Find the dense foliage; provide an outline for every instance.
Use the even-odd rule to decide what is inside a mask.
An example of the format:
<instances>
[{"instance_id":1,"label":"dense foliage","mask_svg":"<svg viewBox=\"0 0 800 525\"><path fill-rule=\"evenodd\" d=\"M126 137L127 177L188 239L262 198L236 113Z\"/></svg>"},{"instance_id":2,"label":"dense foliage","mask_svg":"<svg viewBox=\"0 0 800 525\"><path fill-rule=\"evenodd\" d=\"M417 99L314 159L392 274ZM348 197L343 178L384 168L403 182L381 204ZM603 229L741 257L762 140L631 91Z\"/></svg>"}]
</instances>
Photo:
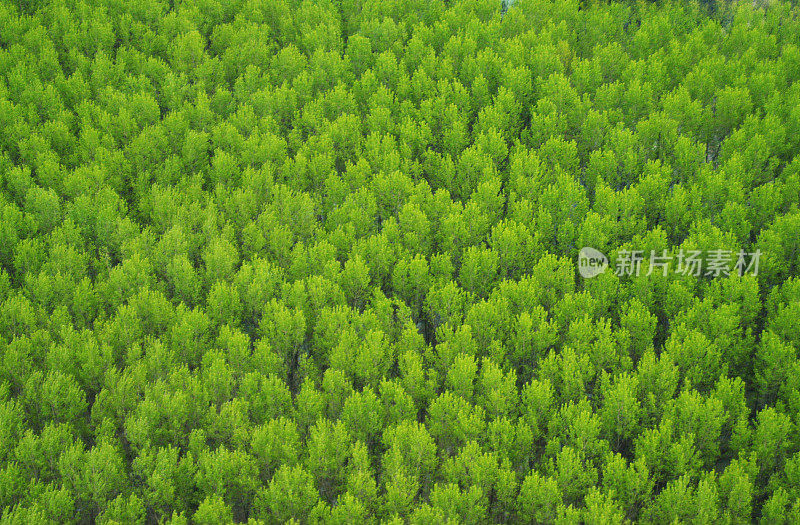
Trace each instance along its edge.
<instances>
[{"instance_id":1,"label":"dense foliage","mask_svg":"<svg viewBox=\"0 0 800 525\"><path fill-rule=\"evenodd\" d=\"M0 7L0 522L224 523L228 522L439 523L800 522L800 11L796 4L739 2L711 14L699 3L518 0L505 11L499 0L68 0L1 2ZM583 245L613 256L618 250L761 250L759 273L697 276L658 272L581 278L576 261Z\"/></svg>"}]
</instances>

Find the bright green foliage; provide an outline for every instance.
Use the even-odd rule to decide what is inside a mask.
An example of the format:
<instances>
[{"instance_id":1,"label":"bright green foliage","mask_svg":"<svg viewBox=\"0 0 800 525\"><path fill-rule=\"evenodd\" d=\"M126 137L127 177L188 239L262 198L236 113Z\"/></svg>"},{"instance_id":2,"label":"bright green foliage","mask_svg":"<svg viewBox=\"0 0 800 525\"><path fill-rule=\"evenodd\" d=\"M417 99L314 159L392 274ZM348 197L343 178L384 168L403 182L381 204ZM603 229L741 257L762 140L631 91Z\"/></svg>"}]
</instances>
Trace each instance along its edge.
<instances>
[{"instance_id":1,"label":"bright green foliage","mask_svg":"<svg viewBox=\"0 0 800 525\"><path fill-rule=\"evenodd\" d=\"M800 513L800 9L792 1L362 0L0 1L0 523L371 523L799 523ZM620 249L672 256L696 250L761 251L759 272L683 275L644 262L638 276L614 271ZM610 269L590 280L580 276L577 254L587 245L609 255Z\"/></svg>"}]
</instances>

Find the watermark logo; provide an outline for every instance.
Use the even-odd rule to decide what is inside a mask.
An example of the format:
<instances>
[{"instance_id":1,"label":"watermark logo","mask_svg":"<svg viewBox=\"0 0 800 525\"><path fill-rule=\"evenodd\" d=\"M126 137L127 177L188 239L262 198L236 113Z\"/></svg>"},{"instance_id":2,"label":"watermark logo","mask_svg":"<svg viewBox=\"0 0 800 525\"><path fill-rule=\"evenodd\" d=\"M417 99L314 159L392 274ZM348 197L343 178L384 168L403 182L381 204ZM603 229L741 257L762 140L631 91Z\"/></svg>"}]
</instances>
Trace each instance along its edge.
<instances>
[{"instance_id":1,"label":"watermark logo","mask_svg":"<svg viewBox=\"0 0 800 525\"><path fill-rule=\"evenodd\" d=\"M578 269L582 277L587 278L592 278L605 272L608 267L608 259L602 252L590 247L584 247L579 251Z\"/></svg>"},{"instance_id":2,"label":"watermark logo","mask_svg":"<svg viewBox=\"0 0 800 525\"><path fill-rule=\"evenodd\" d=\"M730 250L716 249L708 251L704 254L701 250L691 250L686 252L682 249L675 255L669 255L665 249L659 254L651 249L649 259L643 250L624 250L618 250L615 262L615 276L641 276L643 262L648 261L646 276L658 271L664 277L671 270L680 275L700 277L726 277L732 274L742 276L749 273L757 277L761 253L758 249L754 252L746 252L742 250L736 253ZM605 272L609 265L608 258L600 251L590 247L584 247L579 251L578 265L579 273L585 278L592 278Z\"/></svg>"}]
</instances>

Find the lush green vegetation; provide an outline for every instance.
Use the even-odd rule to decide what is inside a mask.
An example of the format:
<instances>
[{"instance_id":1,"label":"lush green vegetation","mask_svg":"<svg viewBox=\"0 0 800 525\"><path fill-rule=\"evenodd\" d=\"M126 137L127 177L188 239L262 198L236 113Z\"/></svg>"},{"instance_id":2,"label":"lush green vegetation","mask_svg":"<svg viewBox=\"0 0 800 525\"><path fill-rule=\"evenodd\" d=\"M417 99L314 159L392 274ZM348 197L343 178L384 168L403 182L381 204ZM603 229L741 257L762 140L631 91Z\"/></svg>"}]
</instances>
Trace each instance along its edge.
<instances>
[{"instance_id":1,"label":"lush green vegetation","mask_svg":"<svg viewBox=\"0 0 800 525\"><path fill-rule=\"evenodd\" d=\"M1 1L0 6L0 520L4 523L224 523L228 522L441 523L800 522L800 10L795 4L738 2L713 12L694 2L637 3L518 0L503 14L500 0L121 0ZM585 245L611 255L618 250L761 252L759 271L742 275L614 274L585 279L578 273L578 251Z\"/></svg>"}]
</instances>

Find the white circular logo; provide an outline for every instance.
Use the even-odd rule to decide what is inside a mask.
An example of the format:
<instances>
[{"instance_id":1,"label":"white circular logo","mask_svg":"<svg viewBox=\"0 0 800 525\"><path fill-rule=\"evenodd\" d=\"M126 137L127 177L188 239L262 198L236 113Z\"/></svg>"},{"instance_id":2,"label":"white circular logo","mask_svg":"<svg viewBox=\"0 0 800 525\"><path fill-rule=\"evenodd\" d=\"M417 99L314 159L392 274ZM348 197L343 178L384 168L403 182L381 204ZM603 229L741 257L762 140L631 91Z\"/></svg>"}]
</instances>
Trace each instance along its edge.
<instances>
[{"instance_id":1,"label":"white circular logo","mask_svg":"<svg viewBox=\"0 0 800 525\"><path fill-rule=\"evenodd\" d=\"M604 273L608 266L608 259L602 252L590 247L584 247L579 251L578 264L578 269L581 276L588 279Z\"/></svg>"}]
</instances>

